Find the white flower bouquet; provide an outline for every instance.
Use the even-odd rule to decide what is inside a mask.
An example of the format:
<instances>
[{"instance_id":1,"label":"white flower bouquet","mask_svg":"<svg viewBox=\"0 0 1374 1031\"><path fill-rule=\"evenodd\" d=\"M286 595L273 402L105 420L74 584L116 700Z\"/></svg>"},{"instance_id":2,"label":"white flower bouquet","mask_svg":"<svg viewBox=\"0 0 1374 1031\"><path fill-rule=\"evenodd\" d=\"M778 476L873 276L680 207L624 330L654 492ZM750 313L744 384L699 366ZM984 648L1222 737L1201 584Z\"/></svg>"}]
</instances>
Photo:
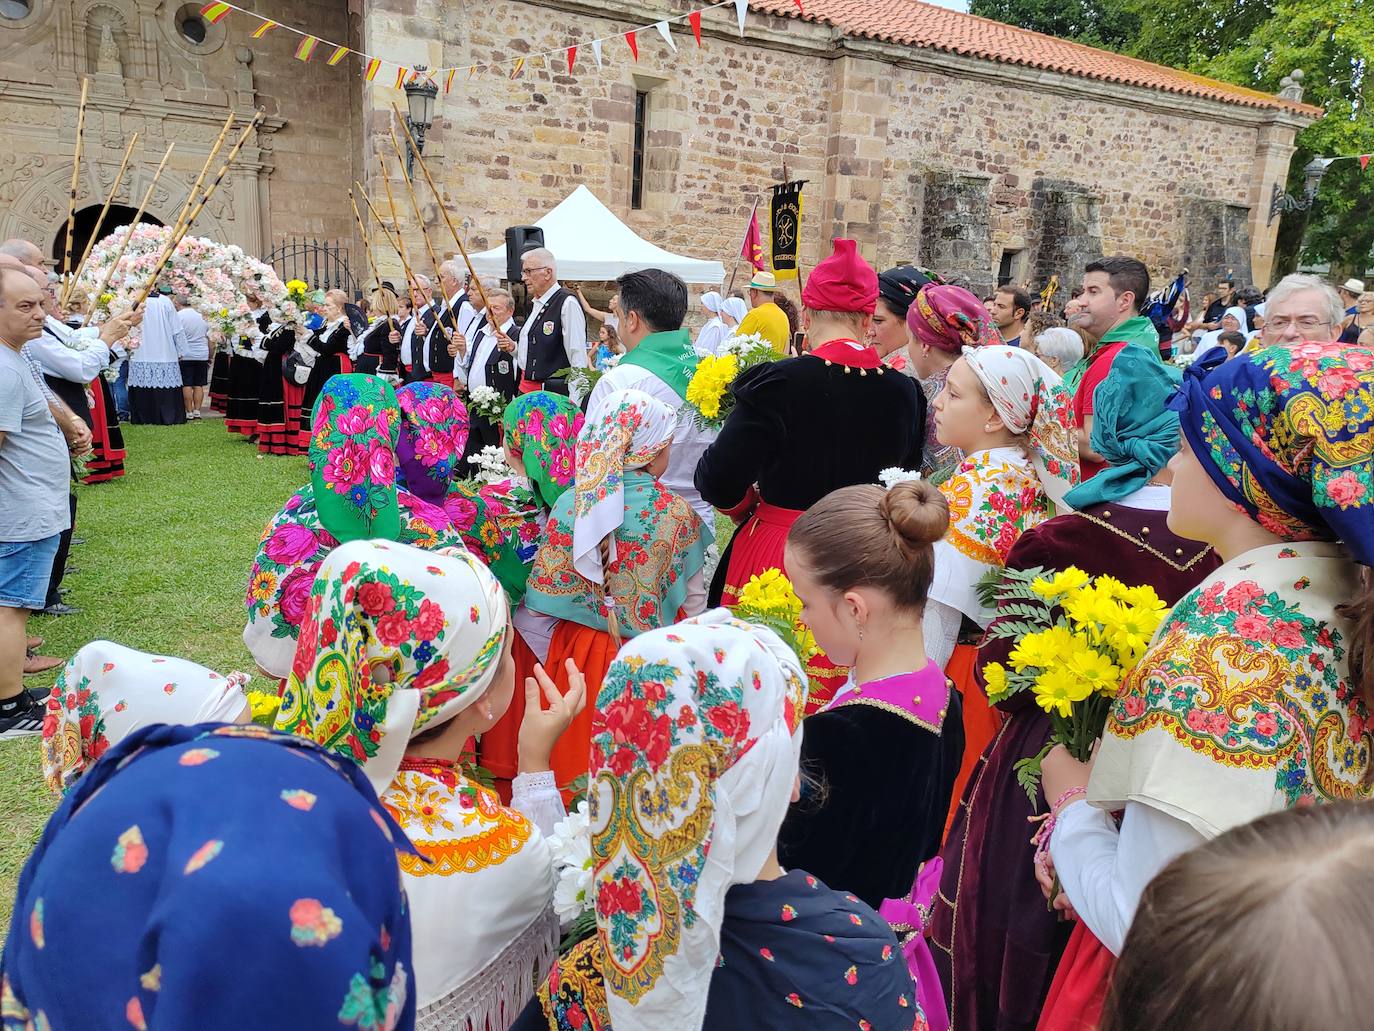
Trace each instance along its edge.
<instances>
[{"instance_id":1,"label":"white flower bouquet","mask_svg":"<svg viewBox=\"0 0 1374 1031\"><path fill-rule=\"evenodd\" d=\"M500 392L489 386L479 386L471 390L468 395L467 407L470 414L478 416L491 423L500 423L506 407L507 402Z\"/></svg>"}]
</instances>

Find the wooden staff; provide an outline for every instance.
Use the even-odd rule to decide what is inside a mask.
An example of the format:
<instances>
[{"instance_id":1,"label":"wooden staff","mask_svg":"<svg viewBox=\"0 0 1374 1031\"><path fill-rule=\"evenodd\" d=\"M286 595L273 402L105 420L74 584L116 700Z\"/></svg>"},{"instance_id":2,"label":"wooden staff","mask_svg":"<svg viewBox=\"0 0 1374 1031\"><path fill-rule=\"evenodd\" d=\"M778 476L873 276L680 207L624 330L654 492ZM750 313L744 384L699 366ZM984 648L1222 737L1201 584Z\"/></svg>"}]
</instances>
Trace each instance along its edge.
<instances>
[{"instance_id":1,"label":"wooden staff","mask_svg":"<svg viewBox=\"0 0 1374 1031\"><path fill-rule=\"evenodd\" d=\"M413 184L404 167L404 158L396 138L393 125L389 125L389 134L398 159L398 165L403 179L407 187L426 250L431 261L435 277L435 283L439 284L439 262L428 238L423 215L413 188ZM382 166L384 176L386 173L386 165L384 160Z\"/></svg>"},{"instance_id":2,"label":"wooden staff","mask_svg":"<svg viewBox=\"0 0 1374 1031\"><path fill-rule=\"evenodd\" d=\"M65 308L77 281L99 236L104 220L117 193L131 155L139 137L139 133L135 132L129 142L105 202L102 208L76 268L66 280L60 299L60 306Z\"/></svg>"},{"instance_id":3,"label":"wooden staff","mask_svg":"<svg viewBox=\"0 0 1374 1031\"><path fill-rule=\"evenodd\" d=\"M409 129L393 102L392 110L401 125L411 147L434 196L440 211L451 233L455 243L463 259L471 281L475 287L484 310L488 309L488 300L481 282L473 268L461 239L445 207L437 186Z\"/></svg>"},{"instance_id":4,"label":"wooden staff","mask_svg":"<svg viewBox=\"0 0 1374 1031\"><path fill-rule=\"evenodd\" d=\"M181 226L179 234L170 238L162 253L156 266L143 288L135 307L142 305L146 300L177 246L188 232L212 195L220 185L243 145L265 115L264 110L259 110L245 127L215 178Z\"/></svg>"},{"instance_id":5,"label":"wooden staff","mask_svg":"<svg viewBox=\"0 0 1374 1031\"><path fill-rule=\"evenodd\" d=\"M362 197L372 216L378 223L391 246L397 253L401 261L407 285L407 295L409 295L411 284L414 280L402 240L398 230L394 238L373 205L366 193L359 184L355 183L359 193Z\"/></svg>"},{"instance_id":6,"label":"wooden staff","mask_svg":"<svg viewBox=\"0 0 1374 1031\"><path fill-rule=\"evenodd\" d=\"M134 231L140 223L161 173L174 149L175 143L170 142L158 166L126 235L119 247L97 290L92 298L88 311L84 318L81 328L88 326L96 309L100 297L105 291Z\"/></svg>"},{"instance_id":7,"label":"wooden staff","mask_svg":"<svg viewBox=\"0 0 1374 1031\"><path fill-rule=\"evenodd\" d=\"M185 202L179 211L173 225L173 236L177 237L181 230L186 215L190 210L214 160L218 154L236 118L235 114L231 109L215 142L207 156L202 168Z\"/></svg>"},{"instance_id":8,"label":"wooden staff","mask_svg":"<svg viewBox=\"0 0 1374 1031\"><path fill-rule=\"evenodd\" d=\"M349 189L349 197L361 236L366 258L373 275L378 289L381 289L382 281L374 259L368 238L368 231L360 214L353 191ZM393 316L387 316L388 325L393 329L400 329Z\"/></svg>"},{"instance_id":9,"label":"wooden staff","mask_svg":"<svg viewBox=\"0 0 1374 1031\"><path fill-rule=\"evenodd\" d=\"M89 86L89 77L83 77L79 104L72 172L69 197L69 207L64 252L63 273L70 273L72 266L73 239L77 192L79 180L84 122Z\"/></svg>"}]
</instances>

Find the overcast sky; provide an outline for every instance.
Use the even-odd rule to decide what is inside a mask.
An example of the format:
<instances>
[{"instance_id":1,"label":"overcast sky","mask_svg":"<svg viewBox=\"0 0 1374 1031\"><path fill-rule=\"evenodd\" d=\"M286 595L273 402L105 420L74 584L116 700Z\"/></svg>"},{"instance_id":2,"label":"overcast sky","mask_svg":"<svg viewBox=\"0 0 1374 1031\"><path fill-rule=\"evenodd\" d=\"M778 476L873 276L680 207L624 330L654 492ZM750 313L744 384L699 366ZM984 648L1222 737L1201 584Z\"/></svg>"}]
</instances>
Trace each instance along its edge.
<instances>
[{"instance_id":1,"label":"overcast sky","mask_svg":"<svg viewBox=\"0 0 1374 1031\"><path fill-rule=\"evenodd\" d=\"M928 0L931 2L941 6L960 11L968 11L968 4L967 0Z\"/></svg>"}]
</instances>

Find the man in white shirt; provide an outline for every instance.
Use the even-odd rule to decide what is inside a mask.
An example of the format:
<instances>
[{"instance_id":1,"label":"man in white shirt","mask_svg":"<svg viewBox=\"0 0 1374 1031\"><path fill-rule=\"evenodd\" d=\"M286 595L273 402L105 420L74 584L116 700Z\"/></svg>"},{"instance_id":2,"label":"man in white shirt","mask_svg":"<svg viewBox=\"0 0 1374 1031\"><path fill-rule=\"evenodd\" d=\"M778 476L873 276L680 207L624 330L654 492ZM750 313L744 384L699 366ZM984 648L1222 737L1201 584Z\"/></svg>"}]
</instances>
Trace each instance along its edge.
<instances>
[{"instance_id":1,"label":"man in white shirt","mask_svg":"<svg viewBox=\"0 0 1374 1031\"><path fill-rule=\"evenodd\" d=\"M518 335L518 329L513 318L514 300L505 290L493 289L487 291L490 319L485 313L474 327L471 363L466 375L469 392L483 386L493 388L509 401L518 393L519 374L515 360L516 343L513 334ZM471 413L471 423L469 452L474 453L481 448L500 445L500 425Z\"/></svg>"},{"instance_id":2,"label":"man in white shirt","mask_svg":"<svg viewBox=\"0 0 1374 1031\"><path fill-rule=\"evenodd\" d=\"M517 358L523 377L519 388L522 393L543 389L562 394L569 394L567 379L555 375L564 368L584 368L588 367L586 320L576 295L562 287L557 280L556 260L552 252L544 247L528 250L522 257L522 279L533 301L530 314L521 330L517 350Z\"/></svg>"},{"instance_id":3,"label":"man in white shirt","mask_svg":"<svg viewBox=\"0 0 1374 1031\"><path fill-rule=\"evenodd\" d=\"M432 285L427 275L415 274L409 285L414 314L402 332L400 342L400 361L407 383L426 378L424 362L423 347L427 333L435 323L435 313L431 301ZM419 346L416 347L417 327L420 331L418 335Z\"/></svg>"},{"instance_id":4,"label":"man in white shirt","mask_svg":"<svg viewBox=\"0 0 1374 1031\"><path fill-rule=\"evenodd\" d=\"M701 427L694 417L695 409L685 401L685 390L698 361L689 333L682 329L688 302L688 290L679 278L659 269L649 269L620 276L617 302L620 337L627 350L625 356L599 379L590 397L589 410L606 394L628 389L640 390L672 407L679 414L666 469L660 479L665 486L688 502L701 518L713 537L714 509L703 500L694 483L697 461L716 434Z\"/></svg>"},{"instance_id":5,"label":"man in white shirt","mask_svg":"<svg viewBox=\"0 0 1374 1031\"><path fill-rule=\"evenodd\" d=\"M188 419L200 419L208 381L209 359L208 326L203 316L195 309L189 306L188 298L182 294L177 294L172 298L185 340L183 349L178 356L181 368L183 399Z\"/></svg>"}]
</instances>

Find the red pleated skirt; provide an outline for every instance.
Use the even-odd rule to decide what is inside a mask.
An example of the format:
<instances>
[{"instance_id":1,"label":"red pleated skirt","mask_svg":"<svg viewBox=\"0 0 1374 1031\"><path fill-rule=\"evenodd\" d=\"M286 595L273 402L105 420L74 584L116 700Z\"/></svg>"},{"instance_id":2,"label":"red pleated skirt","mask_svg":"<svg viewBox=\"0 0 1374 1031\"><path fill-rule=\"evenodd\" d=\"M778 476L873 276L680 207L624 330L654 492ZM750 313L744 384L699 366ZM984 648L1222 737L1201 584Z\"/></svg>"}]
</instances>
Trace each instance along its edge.
<instances>
[{"instance_id":1,"label":"red pleated skirt","mask_svg":"<svg viewBox=\"0 0 1374 1031\"><path fill-rule=\"evenodd\" d=\"M566 805L574 794L569 785L589 771L591 727L596 698L607 671L616 654L616 648L610 633L562 619L556 626L550 644L546 669L561 693L566 694L569 687L565 659L572 658L586 680L587 704L554 746L552 757L552 766Z\"/></svg>"},{"instance_id":2,"label":"red pleated skirt","mask_svg":"<svg viewBox=\"0 0 1374 1031\"><path fill-rule=\"evenodd\" d=\"M1058 967L1035 1031L1095 1031L1099 1024L1116 959L1080 920L1073 931Z\"/></svg>"},{"instance_id":3,"label":"red pleated skirt","mask_svg":"<svg viewBox=\"0 0 1374 1031\"><path fill-rule=\"evenodd\" d=\"M945 669L946 675L961 693L965 742L961 766L956 779L950 808L945 825L945 835L948 835L966 786L982 754L996 735L1004 717L989 701L975 675L978 653L978 647L961 644L956 646Z\"/></svg>"},{"instance_id":4,"label":"red pleated skirt","mask_svg":"<svg viewBox=\"0 0 1374 1031\"><path fill-rule=\"evenodd\" d=\"M86 465L87 473L82 482L88 484L106 482L125 474L124 464L126 452L119 423L107 381L100 376L86 389L92 416L92 454Z\"/></svg>"},{"instance_id":5,"label":"red pleated skirt","mask_svg":"<svg viewBox=\"0 0 1374 1031\"><path fill-rule=\"evenodd\" d=\"M258 448L263 453L281 455L302 455L307 454L310 434L308 423L302 432L300 413L305 387L283 379L283 423L275 425L258 424Z\"/></svg>"},{"instance_id":6,"label":"red pleated skirt","mask_svg":"<svg viewBox=\"0 0 1374 1031\"><path fill-rule=\"evenodd\" d=\"M512 653L515 669L515 685L510 705L504 715L479 740L477 749L478 765L491 773L495 781L494 785L504 804L509 804L511 796L511 782L518 772L518 737L525 710L525 679L532 676L537 657L517 631L513 639Z\"/></svg>"},{"instance_id":7,"label":"red pleated skirt","mask_svg":"<svg viewBox=\"0 0 1374 1031\"><path fill-rule=\"evenodd\" d=\"M793 524L803 512L761 502L734 537L720 604L729 607L737 603L740 593L751 577L773 568L783 569L786 538ZM829 702L848 677L849 668L836 666L821 652L805 663L809 685L806 715L812 715Z\"/></svg>"}]
</instances>

